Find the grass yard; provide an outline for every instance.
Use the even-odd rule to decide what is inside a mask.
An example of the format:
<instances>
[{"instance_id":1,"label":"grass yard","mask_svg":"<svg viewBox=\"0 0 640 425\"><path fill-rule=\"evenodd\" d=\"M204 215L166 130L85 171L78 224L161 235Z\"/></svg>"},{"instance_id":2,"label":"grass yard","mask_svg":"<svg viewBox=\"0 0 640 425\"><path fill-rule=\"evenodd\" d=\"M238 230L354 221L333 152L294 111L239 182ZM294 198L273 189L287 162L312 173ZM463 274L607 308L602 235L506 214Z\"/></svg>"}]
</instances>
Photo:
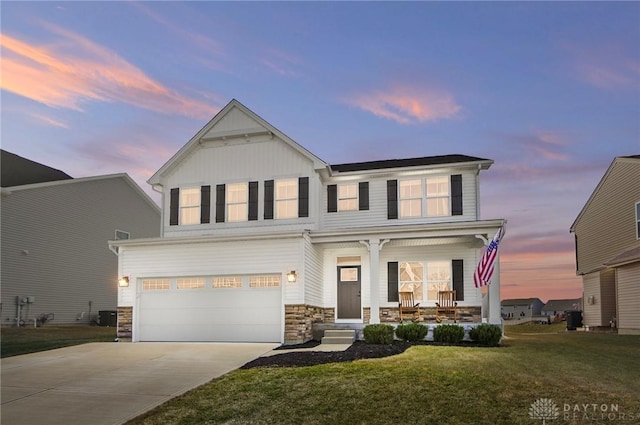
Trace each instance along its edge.
<instances>
[{"instance_id":1,"label":"grass yard","mask_svg":"<svg viewBox=\"0 0 640 425\"><path fill-rule=\"evenodd\" d=\"M92 342L114 341L116 334L116 327L105 327L82 325L76 325L60 326L46 325L38 328L28 327L4 327L0 328L0 354L1 358L18 355Z\"/></svg>"},{"instance_id":2,"label":"grass yard","mask_svg":"<svg viewBox=\"0 0 640 425\"><path fill-rule=\"evenodd\" d=\"M564 325L528 325L507 328L509 338L498 348L415 346L399 356L298 368L272 368L237 370L168 402L127 424L131 425L150 424L491 424L542 424L542 418L530 418L531 404L542 398L551 399L558 409L559 416L548 424L640 423L640 337L572 332L563 332ZM603 405L608 408L603 419L601 410ZM566 404L571 411L564 412Z\"/></svg>"}]
</instances>

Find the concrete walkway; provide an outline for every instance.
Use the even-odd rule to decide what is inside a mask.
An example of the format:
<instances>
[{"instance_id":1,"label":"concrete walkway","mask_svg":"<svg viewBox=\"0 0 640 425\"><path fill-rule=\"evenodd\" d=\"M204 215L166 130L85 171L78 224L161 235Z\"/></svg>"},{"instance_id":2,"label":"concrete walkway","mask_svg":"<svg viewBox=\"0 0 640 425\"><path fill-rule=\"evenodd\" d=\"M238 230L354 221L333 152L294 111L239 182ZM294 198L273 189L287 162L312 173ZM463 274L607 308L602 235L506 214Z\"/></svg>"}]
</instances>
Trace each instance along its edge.
<instances>
[{"instance_id":1,"label":"concrete walkway","mask_svg":"<svg viewBox=\"0 0 640 425\"><path fill-rule=\"evenodd\" d=\"M0 422L4 425L62 425L79 424L108 425L121 424L174 397L224 374L272 350L277 344L253 343L92 343L77 346L1 359L1 393Z\"/></svg>"}]
</instances>

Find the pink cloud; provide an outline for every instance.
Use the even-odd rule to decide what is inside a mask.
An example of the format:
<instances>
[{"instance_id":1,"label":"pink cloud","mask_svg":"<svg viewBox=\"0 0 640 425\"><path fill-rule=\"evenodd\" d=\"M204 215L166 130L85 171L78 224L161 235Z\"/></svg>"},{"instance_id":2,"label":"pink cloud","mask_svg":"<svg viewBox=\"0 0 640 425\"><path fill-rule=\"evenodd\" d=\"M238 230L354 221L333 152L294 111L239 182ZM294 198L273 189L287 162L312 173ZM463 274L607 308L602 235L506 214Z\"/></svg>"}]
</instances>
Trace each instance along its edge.
<instances>
[{"instance_id":1,"label":"pink cloud","mask_svg":"<svg viewBox=\"0 0 640 425\"><path fill-rule=\"evenodd\" d=\"M148 76L141 70L128 62L116 53L77 34L54 25L44 23L43 26L58 37L55 44L50 46L38 46L4 34L0 35L0 44L3 49L3 59L1 65L2 77L1 88L52 107L59 107L82 111L82 105L91 101L127 103L142 108L166 114L178 114L189 117L209 118L217 112L219 108L200 100L188 97L163 85Z\"/></svg>"},{"instance_id":2,"label":"pink cloud","mask_svg":"<svg viewBox=\"0 0 640 425\"><path fill-rule=\"evenodd\" d=\"M603 89L633 89L638 90L640 86L640 62L636 59L632 58L632 54L626 52L623 46L618 45L604 44L588 46L581 46L565 43L563 47L571 53L573 71L579 79L590 85Z\"/></svg>"},{"instance_id":3,"label":"pink cloud","mask_svg":"<svg viewBox=\"0 0 640 425\"><path fill-rule=\"evenodd\" d=\"M451 94L441 90L430 90L404 86L397 86L389 89L354 95L344 101L347 103L380 117L393 120L401 124L413 124L421 122L452 118L458 115L461 109Z\"/></svg>"},{"instance_id":4,"label":"pink cloud","mask_svg":"<svg viewBox=\"0 0 640 425\"><path fill-rule=\"evenodd\" d=\"M302 64L302 60L298 57L278 49L269 48L267 52L267 56L263 57L260 61L263 65L270 69L274 72L282 76L297 76L299 72L294 69L298 67Z\"/></svg>"}]
</instances>

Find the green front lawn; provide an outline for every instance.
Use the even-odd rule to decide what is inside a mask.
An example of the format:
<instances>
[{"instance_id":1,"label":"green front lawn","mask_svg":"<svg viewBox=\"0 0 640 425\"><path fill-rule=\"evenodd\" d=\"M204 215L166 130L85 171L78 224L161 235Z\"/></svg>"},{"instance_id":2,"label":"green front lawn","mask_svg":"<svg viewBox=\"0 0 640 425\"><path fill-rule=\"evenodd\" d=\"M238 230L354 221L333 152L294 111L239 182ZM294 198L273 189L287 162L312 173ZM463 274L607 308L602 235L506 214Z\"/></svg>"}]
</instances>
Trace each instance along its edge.
<instances>
[{"instance_id":1,"label":"green front lawn","mask_svg":"<svg viewBox=\"0 0 640 425\"><path fill-rule=\"evenodd\" d=\"M531 404L542 398L551 398L559 410L559 418L547 424L574 423L578 424L615 423L601 417L601 412L586 411L590 418L587 422L583 413L573 411L576 404L617 405L620 423L640 423L640 337L605 334L566 333L560 325L529 327L508 328L509 337L500 348L416 346L397 356L385 358L298 368L273 368L237 370L177 398L128 423L131 424L357 424L542 424L542 419L532 419L529 415ZM565 403L571 408L573 422L564 420Z\"/></svg>"},{"instance_id":2,"label":"green front lawn","mask_svg":"<svg viewBox=\"0 0 640 425\"><path fill-rule=\"evenodd\" d=\"M116 327L104 327L84 325L74 325L62 326L46 325L41 327L35 328L28 326L18 328L16 327L4 327L0 328L0 357L5 357L41 351L92 342L114 341L116 337Z\"/></svg>"}]
</instances>

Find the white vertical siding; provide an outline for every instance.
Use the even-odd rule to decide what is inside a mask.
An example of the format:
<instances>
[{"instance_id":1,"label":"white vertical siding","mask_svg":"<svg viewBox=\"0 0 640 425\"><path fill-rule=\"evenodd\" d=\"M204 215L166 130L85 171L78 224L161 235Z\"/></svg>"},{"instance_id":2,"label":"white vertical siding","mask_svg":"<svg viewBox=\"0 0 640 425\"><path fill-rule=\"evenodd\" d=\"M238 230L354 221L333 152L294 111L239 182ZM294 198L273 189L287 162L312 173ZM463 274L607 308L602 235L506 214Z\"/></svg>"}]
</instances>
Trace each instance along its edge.
<instances>
[{"instance_id":1,"label":"white vertical siding","mask_svg":"<svg viewBox=\"0 0 640 425\"><path fill-rule=\"evenodd\" d=\"M428 217L388 220L387 215L387 180L399 178L391 174L384 177L360 178L347 183L369 182L369 194L370 202L368 211L354 211L327 213L327 184L336 184L330 181L322 187L322 198L321 224L323 229L344 228L362 227L388 225L409 225L431 223L463 221L470 221L477 220L477 204L476 184L477 174L470 172L459 173L453 172L450 174L462 174L463 206L463 215L458 216ZM425 178L428 174L421 174L410 178Z\"/></svg>"},{"instance_id":2,"label":"white vertical siding","mask_svg":"<svg viewBox=\"0 0 640 425\"><path fill-rule=\"evenodd\" d=\"M617 268L618 313L618 326L621 333L632 331L640 332L640 263L636 263Z\"/></svg>"},{"instance_id":3,"label":"white vertical siding","mask_svg":"<svg viewBox=\"0 0 640 425\"><path fill-rule=\"evenodd\" d=\"M13 324L16 316L16 297L35 296L35 301L25 312L32 319L42 313L55 313L54 324L89 323L90 318L95 320L99 310L116 310L117 297L118 259L108 248L107 241L115 239L115 229L131 232L131 238L159 237L160 213L128 183L123 175L110 177L74 180L13 190L11 195L2 197L1 255L2 325Z\"/></svg>"},{"instance_id":4,"label":"white vertical siding","mask_svg":"<svg viewBox=\"0 0 640 425\"><path fill-rule=\"evenodd\" d=\"M260 127L260 124L251 118L246 114L237 108L233 108L217 122L215 126L210 129L208 133L204 136L205 138L214 135L217 133L222 133L242 129L248 129Z\"/></svg>"}]
</instances>

